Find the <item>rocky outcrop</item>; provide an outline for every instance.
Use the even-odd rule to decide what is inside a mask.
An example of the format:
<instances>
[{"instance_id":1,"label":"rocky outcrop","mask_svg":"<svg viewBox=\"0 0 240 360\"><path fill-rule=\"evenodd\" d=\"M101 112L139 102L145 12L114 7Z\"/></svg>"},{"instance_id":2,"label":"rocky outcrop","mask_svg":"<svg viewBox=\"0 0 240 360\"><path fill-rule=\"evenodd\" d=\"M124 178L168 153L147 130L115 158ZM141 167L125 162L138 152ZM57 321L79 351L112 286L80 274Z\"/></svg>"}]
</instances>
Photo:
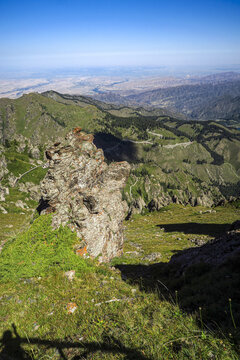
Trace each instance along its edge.
<instances>
[{"instance_id":1,"label":"rocky outcrop","mask_svg":"<svg viewBox=\"0 0 240 360\"><path fill-rule=\"evenodd\" d=\"M4 202L6 200L5 197L7 195L9 195L9 188L7 187L2 187L0 183L0 201Z\"/></svg>"},{"instance_id":2,"label":"rocky outcrop","mask_svg":"<svg viewBox=\"0 0 240 360\"><path fill-rule=\"evenodd\" d=\"M28 182L24 183L18 183L18 188L21 192L25 192L29 194L30 198L31 199L37 201L38 201L41 196L40 187L40 185L35 185L35 184L31 182Z\"/></svg>"},{"instance_id":3,"label":"rocky outcrop","mask_svg":"<svg viewBox=\"0 0 240 360\"><path fill-rule=\"evenodd\" d=\"M0 154L0 180L2 179L4 175L8 173L7 164L6 160L4 155L1 156L1 152Z\"/></svg>"},{"instance_id":4,"label":"rocky outcrop","mask_svg":"<svg viewBox=\"0 0 240 360\"><path fill-rule=\"evenodd\" d=\"M61 224L67 225L73 230L75 230L79 238L79 243L76 249L79 254L87 253L94 257L99 256L99 261L108 261L113 257L121 254L123 242L122 223L127 211L127 204L122 199L121 189L123 188L130 172L130 165L126 162L112 163L109 165L105 162L102 149L97 149L93 142L93 135L82 132L80 128L76 128L66 136L65 141L56 143L46 151L46 156L49 161L49 170L41 184L41 193L42 197L39 209L41 213L53 212L53 227L58 228Z\"/></svg>"},{"instance_id":5,"label":"rocky outcrop","mask_svg":"<svg viewBox=\"0 0 240 360\"><path fill-rule=\"evenodd\" d=\"M4 148L0 147L0 182L4 176L5 175L8 173L7 164L5 157L2 153ZM0 201L5 201L5 196L9 194L9 190L8 188L1 185L1 181L0 184Z\"/></svg>"}]
</instances>

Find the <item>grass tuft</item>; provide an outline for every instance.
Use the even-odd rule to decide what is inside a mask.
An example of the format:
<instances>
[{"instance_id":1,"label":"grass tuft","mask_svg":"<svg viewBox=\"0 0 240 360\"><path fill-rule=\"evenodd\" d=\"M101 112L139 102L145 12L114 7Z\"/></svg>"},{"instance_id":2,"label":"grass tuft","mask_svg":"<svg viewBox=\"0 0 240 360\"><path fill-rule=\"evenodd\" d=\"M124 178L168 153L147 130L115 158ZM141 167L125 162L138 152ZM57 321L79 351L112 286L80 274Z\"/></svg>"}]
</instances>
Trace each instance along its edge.
<instances>
[{"instance_id":1,"label":"grass tuft","mask_svg":"<svg viewBox=\"0 0 240 360\"><path fill-rule=\"evenodd\" d=\"M76 234L72 233L69 228L60 226L60 228L56 230L53 229L51 225L52 220L51 215L44 215L35 220L29 229L15 238L16 239L9 240L3 249L0 259L0 273L1 281L18 280L21 278L29 278L39 276L45 276L51 272L58 270L68 271L74 269L77 273L90 270L93 267L83 259L76 255L73 250L73 246L77 241Z\"/></svg>"}]
</instances>

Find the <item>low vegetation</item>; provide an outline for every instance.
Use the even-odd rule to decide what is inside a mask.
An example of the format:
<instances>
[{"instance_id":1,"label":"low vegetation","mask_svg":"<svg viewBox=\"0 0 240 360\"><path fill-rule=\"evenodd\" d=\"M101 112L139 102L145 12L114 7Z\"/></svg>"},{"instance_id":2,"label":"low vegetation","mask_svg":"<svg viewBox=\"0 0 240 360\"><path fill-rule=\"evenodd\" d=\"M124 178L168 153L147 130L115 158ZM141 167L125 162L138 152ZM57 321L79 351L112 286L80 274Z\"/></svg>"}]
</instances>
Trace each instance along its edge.
<instances>
[{"instance_id":1,"label":"low vegetation","mask_svg":"<svg viewBox=\"0 0 240 360\"><path fill-rule=\"evenodd\" d=\"M238 341L239 319L238 299L230 292L231 284L236 288L236 277L237 269L231 273L234 279L228 278L223 300L224 305L220 308L217 300L215 308L212 303L212 293L207 288L210 284L206 277L210 276L205 267L200 267L186 275L185 283L171 277L173 273L166 267L172 254L190 246L195 246L191 239L207 241L228 228L230 223L239 217L239 210L233 207L210 209L199 207L195 208L172 205L158 212L135 217L126 223L126 238L123 256L113 261L111 266L102 265L94 261L77 256L72 248L76 238L68 228L51 229L51 215L42 216L34 221L30 228L7 243L1 254L0 313L1 353L20 359L26 358L33 359L151 359L239 359ZM226 284L227 268L222 267L219 274L218 283ZM71 281L64 275L66 270L76 270L76 276ZM204 310L209 307L215 310L214 325L212 321L213 314ZM206 287L205 296L199 296L199 290ZM148 256L155 253L161 254L157 260ZM151 278L145 276L146 268L151 270ZM188 300L192 300L192 306L185 306ZM229 294L233 295L230 304L228 300Z\"/></svg>"}]
</instances>

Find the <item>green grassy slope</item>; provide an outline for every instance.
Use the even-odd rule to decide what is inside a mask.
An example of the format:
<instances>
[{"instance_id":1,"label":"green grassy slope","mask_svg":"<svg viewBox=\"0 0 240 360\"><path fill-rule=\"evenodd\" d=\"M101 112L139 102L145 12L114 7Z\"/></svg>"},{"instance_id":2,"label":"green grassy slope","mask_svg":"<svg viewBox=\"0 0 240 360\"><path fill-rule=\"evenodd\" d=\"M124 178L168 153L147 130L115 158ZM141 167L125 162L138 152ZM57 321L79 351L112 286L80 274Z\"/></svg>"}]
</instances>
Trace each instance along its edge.
<instances>
[{"instance_id":1,"label":"green grassy slope","mask_svg":"<svg viewBox=\"0 0 240 360\"><path fill-rule=\"evenodd\" d=\"M83 108L69 104L70 105L64 105L42 95L33 93L34 94L25 95L20 98L15 100L5 99L0 99L0 117L2 124L2 128L3 138L11 139L15 134L20 134L30 139L34 143L38 144L40 143L45 144L48 140L53 141L67 133L72 127L79 126L89 130L89 132L93 131L97 126L95 119L102 117L102 112L98 110L95 106L89 105Z\"/></svg>"},{"instance_id":2,"label":"green grassy slope","mask_svg":"<svg viewBox=\"0 0 240 360\"><path fill-rule=\"evenodd\" d=\"M162 265L166 266L171 255L194 244L190 241L193 237L203 240L211 238L228 227L231 222L239 217L239 210L231 208L217 208L215 213L205 208L171 206L157 213L149 214L143 217L138 215L127 223L126 239L123 256L115 260L111 266L99 265L97 262L79 257L73 252L74 237L68 229L52 230L49 215L38 218L29 229L9 242L0 256L0 268L2 277L0 283L0 334L2 341L0 345L0 354L19 359L24 356L37 360L64 358L70 360L79 358L92 359L134 359L138 360L179 359L239 359L239 317L238 305L234 283L236 274L228 280L228 286L225 290L224 297L213 298L211 292L206 292L202 297L198 295L199 289L206 287L209 281L206 270L201 278L202 267L188 275L185 283L162 270ZM70 282L63 273L69 269L76 270L76 277ZM224 286L224 280L228 273L228 268L222 268L218 286ZM235 329L229 311L228 296L232 296L232 310L236 325ZM158 264L152 265L148 255L159 253ZM185 230L177 229L173 232L169 227L174 224L185 224ZM194 297L188 286L190 280L197 289ZM145 277L145 267L152 272L152 277ZM191 223L198 223L197 227L193 228ZM12 264L10 271L5 266ZM121 271L112 266L117 264ZM199 311L199 305L203 310Z\"/></svg>"}]
</instances>

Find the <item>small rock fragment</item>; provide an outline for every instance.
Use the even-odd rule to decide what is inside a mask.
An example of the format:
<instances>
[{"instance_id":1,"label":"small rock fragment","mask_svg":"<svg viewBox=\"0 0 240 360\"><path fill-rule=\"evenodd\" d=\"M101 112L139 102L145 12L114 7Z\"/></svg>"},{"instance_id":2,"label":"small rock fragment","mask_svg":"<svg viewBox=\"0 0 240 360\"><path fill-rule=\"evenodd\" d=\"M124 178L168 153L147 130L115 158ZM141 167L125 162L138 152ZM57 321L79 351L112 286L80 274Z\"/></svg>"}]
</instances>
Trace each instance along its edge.
<instances>
[{"instance_id":1,"label":"small rock fragment","mask_svg":"<svg viewBox=\"0 0 240 360\"><path fill-rule=\"evenodd\" d=\"M77 307L76 303L71 302L67 304L67 313L70 314L74 313L77 309Z\"/></svg>"},{"instance_id":2,"label":"small rock fragment","mask_svg":"<svg viewBox=\"0 0 240 360\"><path fill-rule=\"evenodd\" d=\"M75 277L76 271L75 270L72 270L65 272L65 274L64 274L66 278L70 281L72 281Z\"/></svg>"}]
</instances>

